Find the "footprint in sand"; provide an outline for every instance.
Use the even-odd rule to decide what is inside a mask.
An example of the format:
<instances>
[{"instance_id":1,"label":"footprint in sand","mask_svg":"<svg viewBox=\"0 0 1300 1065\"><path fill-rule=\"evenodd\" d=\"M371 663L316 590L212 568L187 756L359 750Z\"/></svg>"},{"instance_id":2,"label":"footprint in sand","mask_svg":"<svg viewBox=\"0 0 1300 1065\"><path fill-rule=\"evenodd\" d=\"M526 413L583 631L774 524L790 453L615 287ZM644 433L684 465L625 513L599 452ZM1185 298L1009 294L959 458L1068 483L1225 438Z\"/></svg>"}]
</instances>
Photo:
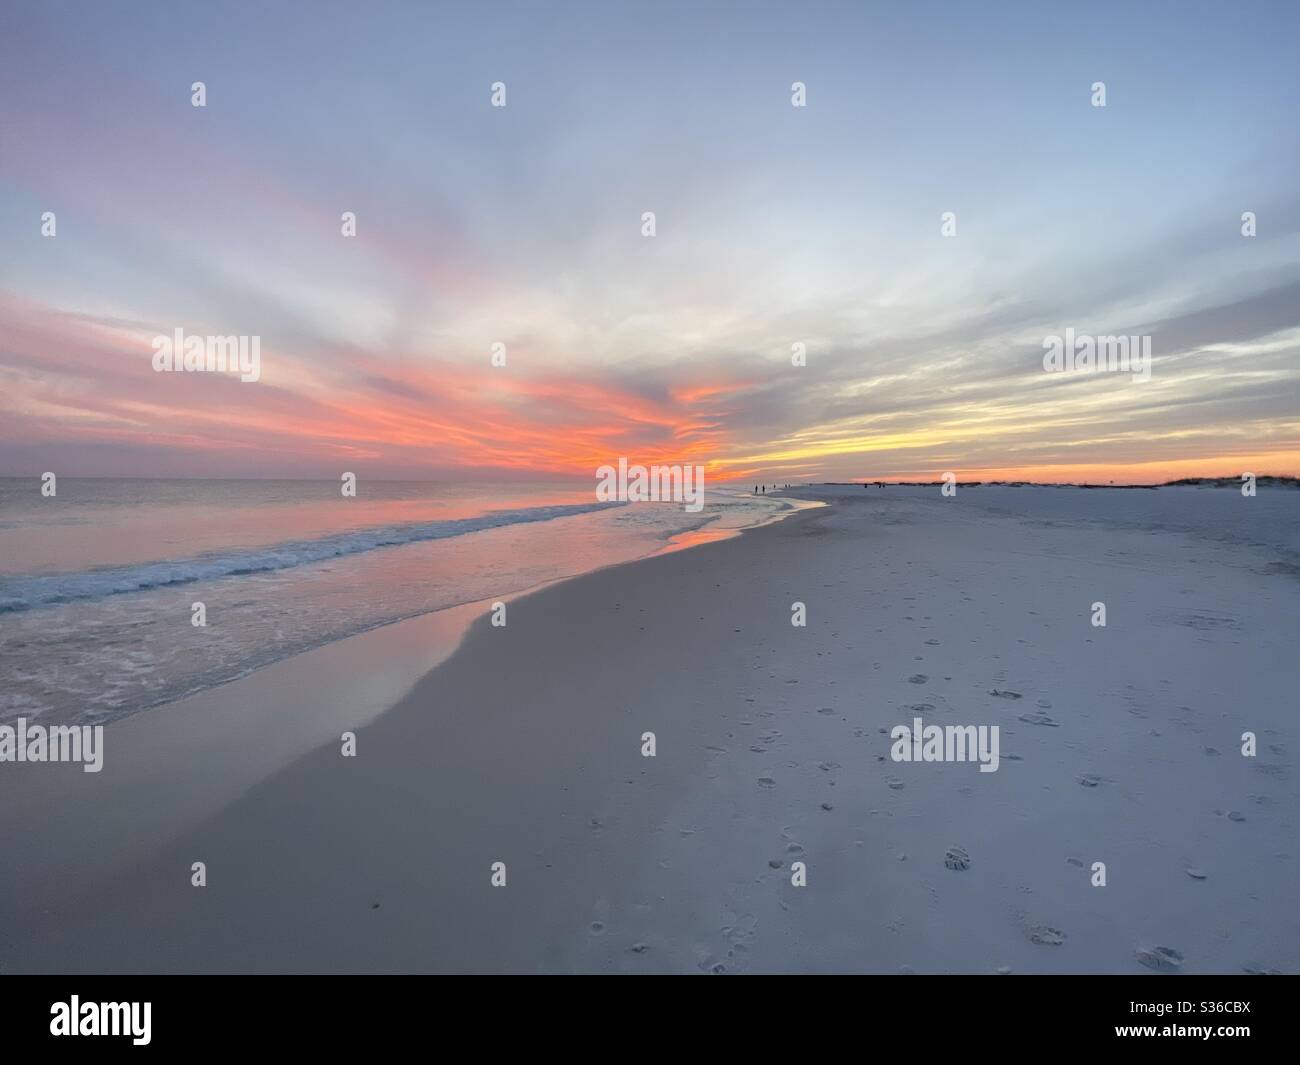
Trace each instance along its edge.
<instances>
[{"instance_id":1,"label":"footprint in sand","mask_svg":"<svg viewBox=\"0 0 1300 1065\"><path fill-rule=\"evenodd\" d=\"M1059 724L1046 713L1032 713L1019 715L1019 720L1032 724L1050 727L1059 727Z\"/></svg>"},{"instance_id":2,"label":"footprint in sand","mask_svg":"<svg viewBox=\"0 0 1300 1065\"><path fill-rule=\"evenodd\" d=\"M758 778L758 784L763 787L774 787L776 783L774 779L769 777Z\"/></svg>"},{"instance_id":3,"label":"footprint in sand","mask_svg":"<svg viewBox=\"0 0 1300 1065\"><path fill-rule=\"evenodd\" d=\"M924 674L916 674L908 678L909 683L920 685L926 683L928 680L928 676Z\"/></svg>"},{"instance_id":4,"label":"footprint in sand","mask_svg":"<svg viewBox=\"0 0 1300 1065\"><path fill-rule=\"evenodd\" d=\"M1187 867L1185 870L1186 874L1191 878L1197 880L1204 880L1207 878L1207 874L1203 871L1197 868L1191 867Z\"/></svg>"},{"instance_id":5,"label":"footprint in sand","mask_svg":"<svg viewBox=\"0 0 1300 1065\"><path fill-rule=\"evenodd\" d=\"M1105 778L1096 774L1084 774L1078 778L1078 782L1083 786L1091 788L1095 788L1105 781Z\"/></svg>"},{"instance_id":6,"label":"footprint in sand","mask_svg":"<svg viewBox=\"0 0 1300 1065\"><path fill-rule=\"evenodd\" d=\"M988 694L995 697L1016 700L1023 698L1021 694L1016 692L1007 690L991 689Z\"/></svg>"},{"instance_id":7,"label":"footprint in sand","mask_svg":"<svg viewBox=\"0 0 1300 1065\"><path fill-rule=\"evenodd\" d=\"M885 782L888 787L893 790L902 790L905 786L904 782L900 779L896 778L886 778Z\"/></svg>"},{"instance_id":8,"label":"footprint in sand","mask_svg":"<svg viewBox=\"0 0 1300 1065\"><path fill-rule=\"evenodd\" d=\"M1052 927L1044 925L1036 925L1029 930L1029 937L1031 942L1042 945L1061 945L1065 938L1065 933Z\"/></svg>"},{"instance_id":9,"label":"footprint in sand","mask_svg":"<svg viewBox=\"0 0 1300 1065\"><path fill-rule=\"evenodd\" d=\"M1246 820L1245 815L1237 811L1230 811L1228 814L1228 819L1234 822L1243 822Z\"/></svg>"},{"instance_id":10,"label":"footprint in sand","mask_svg":"<svg viewBox=\"0 0 1300 1065\"><path fill-rule=\"evenodd\" d=\"M1068 864L1080 868L1084 865L1083 861L1075 857L1071 856L1066 859Z\"/></svg>"},{"instance_id":11,"label":"footprint in sand","mask_svg":"<svg viewBox=\"0 0 1300 1065\"><path fill-rule=\"evenodd\" d=\"M960 871L970 868L971 860L968 854L962 847L953 846L948 848L945 854L944 863L948 869Z\"/></svg>"},{"instance_id":12,"label":"footprint in sand","mask_svg":"<svg viewBox=\"0 0 1300 1065\"><path fill-rule=\"evenodd\" d=\"M1149 949L1140 949L1135 952L1136 959L1146 967L1159 972L1176 972L1180 969L1184 959L1182 953L1174 949L1161 946L1157 946Z\"/></svg>"}]
</instances>

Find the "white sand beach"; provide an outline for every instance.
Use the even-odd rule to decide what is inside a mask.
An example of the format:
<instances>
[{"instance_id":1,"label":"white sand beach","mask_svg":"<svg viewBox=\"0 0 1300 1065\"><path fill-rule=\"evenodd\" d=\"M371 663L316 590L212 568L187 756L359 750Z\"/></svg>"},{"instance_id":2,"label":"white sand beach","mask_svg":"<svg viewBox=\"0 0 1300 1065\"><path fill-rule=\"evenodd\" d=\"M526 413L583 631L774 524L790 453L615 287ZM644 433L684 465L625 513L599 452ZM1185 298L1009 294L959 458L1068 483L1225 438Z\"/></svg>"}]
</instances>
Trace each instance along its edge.
<instances>
[{"instance_id":1,"label":"white sand beach","mask_svg":"<svg viewBox=\"0 0 1300 1065\"><path fill-rule=\"evenodd\" d=\"M947 500L934 488L842 486L792 493L831 504L733 538L601 570L509 601L507 625L492 627L484 604L456 650L461 625L419 617L327 646L196 697L107 725L103 773L64 766L0 773L0 837L6 853L0 971L572 972L1221 973L1300 970L1300 795L1293 763L1300 741L1295 685L1300 579L1268 536L1226 534L1221 513L1286 529L1300 519L1300 492L1160 489L1160 524L1129 517L1136 492L966 487ZM999 726L999 765L892 761L890 731L919 717L927 724ZM357 733L357 757L340 756L339 732ZM207 886L191 886L191 865L206 863ZM1106 603L1107 626L1091 625L1092 603ZM806 604L807 627L791 625L793 603ZM1243 732L1258 737L1255 757L1241 755ZM655 733L656 756L643 757L643 733ZM494 862L505 863L506 885L491 885ZM806 887L792 884L793 862L806 868Z\"/></svg>"}]
</instances>

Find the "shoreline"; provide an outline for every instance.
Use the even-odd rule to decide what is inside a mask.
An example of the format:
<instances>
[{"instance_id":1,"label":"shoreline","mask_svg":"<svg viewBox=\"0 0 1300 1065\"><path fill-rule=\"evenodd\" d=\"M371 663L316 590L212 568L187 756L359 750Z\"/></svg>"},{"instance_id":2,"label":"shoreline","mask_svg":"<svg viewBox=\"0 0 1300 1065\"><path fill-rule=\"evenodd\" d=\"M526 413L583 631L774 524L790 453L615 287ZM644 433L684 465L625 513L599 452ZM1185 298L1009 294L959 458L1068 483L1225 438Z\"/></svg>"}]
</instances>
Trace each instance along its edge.
<instances>
[{"instance_id":1,"label":"shoreline","mask_svg":"<svg viewBox=\"0 0 1300 1065\"><path fill-rule=\"evenodd\" d=\"M357 758L342 759L336 743L314 747L213 813L147 839L126 869L77 878L54 898L26 899L29 912L6 933L7 971L615 971L1144 972L1138 953L1159 944L1179 950L1188 973L1297 968L1296 801L1288 762L1300 739L1275 690L1300 610L1294 578L1257 572L1248 548L1116 528L1106 534L955 509L919 496L882 499L861 493L696 550L666 552L561 581L511 601L505 629L474 621L457 649L357 732ZM985 776L973 766L891 763L887 728L918 715L938 723L1000 724L1003 765ZM1246 712L1260 734L1261 758L1251 765L1230 748ZM1115 616L1109 631L1087 628L1086 606L1104 588ZM1111 870L1106 889L1090 887L1087 868L1101 854ZM191 861L207 862L208 887L189 886ZM808 604L807 630L789 624L794 601ZM809 887L791 886L792 861L805 861ZM944 867L950 847L969 854L967 868ZM509 869L504 889L488 883L494 861ZM641 757L644 732L656 732L657 756ZM1136 610L1145 614L1139 654L1130 621ZM131 819L120 809L96 814L102 824Z\"/></svg>"},{"instance_id":2,"label":"shoreline","mask_svg":"<svg viewBox=\"0 0 1300 1065\"><path fill-rule=\"evenodd\" d=\"M0 884L0 912L20 910L28 893L59 898L69 876L112 876L127 868L135 858L216 813L250 789L350 729L360 728L394 708L417 683L455 653L474 624L490 612L493 600L475 600L384 623L303 650L178 699L151 704L102 725L112 773L84 774L78 764L8 764L0 775L0 847L25 869L26 883ZM696 540L697 530L675 534L653 553L553 578L501 597L508 604L577 578L711 543L721 543L798 514L798 506L750 528L717 530ZM37 805L54 831L69 834L86 829L88 848L75 853L47 847L29 837L24 807ZM148 801L156 791L170 797L166 804ZM129 825L119 812L130 811Z\"/></svg>"},{"instance_id":3,"label":"shoreline","mask_svg":"<svg viewBox=\"0 0 1300 1065\"><path fill-rule=\"evenodd\" d=\"M55 572L17 573L0 582L0 627L13 649L14 684L0 704L0 724L24 716L32 723L105 726L152 709L174 706L286 660L394 624L479 603L504 600L592 570L732 536L743 529L782 519L799 501L766 504L759 514L739 514L732 497L680 527L680 506L650 506L625 526L602 529L591 522L612 509L598 504L568 505L567 513L537 513L553 507L479 510L472 517L346 527L327 535L254 544L222 555L210 553L143 563L92 565ZM200 609L205 611L194 632L170 624L176 615ZM453 535L432 535L430 529L457 524L487 523ZM316 557L345 539L356 548L340 556ZM47 637L57 632L72 650L67 670L62 667L63 644ZM268 573L292 572L287 593ZM123 575L121 586L104 593L106 575ZM225 631L207 630L206 612L210 612ZM261 640L239 642L239 633L259 631Z\"/></svg>"}]
</instances>

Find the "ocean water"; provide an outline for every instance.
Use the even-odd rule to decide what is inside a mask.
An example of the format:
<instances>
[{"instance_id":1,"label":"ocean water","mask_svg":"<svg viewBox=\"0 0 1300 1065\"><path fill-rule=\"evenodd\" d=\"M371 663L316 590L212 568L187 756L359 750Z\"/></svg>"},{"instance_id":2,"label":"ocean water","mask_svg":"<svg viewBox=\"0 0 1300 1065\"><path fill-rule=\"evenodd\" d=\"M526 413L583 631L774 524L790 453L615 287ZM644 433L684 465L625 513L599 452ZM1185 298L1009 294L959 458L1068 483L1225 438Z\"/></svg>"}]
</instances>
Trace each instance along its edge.
<instances>
[{"instance_id":1,"label":"ocean water","mask_svg":"<svg viewBox=\"0 0 1300 1065\"><path fill-rule=\"evenodd\" d=\"M598 504L592 483L574 486L360 481L356 498L345 498L334 481L113 480L60 478L56 497L42 498L38 479L0 479L0 654L5 682L0 692L0 723L22 716L76 724L100 723L213 687L290 655L401 619L479 600L503 598L567 576L729 535L776 519L798 503L727 488L711 488L699 514L672 503ZM206 626L192 625L194 603L205 604Z\"/></svg>"}]
</instances>

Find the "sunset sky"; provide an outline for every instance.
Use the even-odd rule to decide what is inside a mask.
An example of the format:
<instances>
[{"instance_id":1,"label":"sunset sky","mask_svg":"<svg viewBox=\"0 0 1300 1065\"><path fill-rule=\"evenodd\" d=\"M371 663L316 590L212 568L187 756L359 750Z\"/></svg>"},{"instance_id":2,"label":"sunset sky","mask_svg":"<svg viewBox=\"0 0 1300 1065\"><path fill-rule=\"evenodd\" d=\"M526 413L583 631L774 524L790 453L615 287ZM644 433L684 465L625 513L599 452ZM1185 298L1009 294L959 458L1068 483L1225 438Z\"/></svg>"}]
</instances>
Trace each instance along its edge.
<instances>
[{"instance_id":1,"label":"sunset sky","mask_svg":"<svg viewBox=\"0 0 1300 1065\"><path fill-rule=\"evenodd\" d=\"M589 477L604 462L700 462L713 478L782 481L938 476L1140 481L1241 472L1300 474L1300 6L1293 3L1044 4L414 4L233 3L91 4L6 2L0 21L0 474L155 476ZM152 371L153 337L185 333L261 336L261 380ZM1152 336L1152 376L1045 374L1042 339L1065 332ZM790 106L793 81L807 83L807 108ZM206 82L207 107L191 107L192 82ZM340 235L342 212L356 212L357 237ZM1242 212L1256 212L1258 236L1241 236ZM1093 82L1106 82L1107 107L1090 106ZM41 236L42 213L56 213L57 237ZM495 81L507 85L507 107L490 106ZM941 236L942 213L956 213L957 235ZM657 235L641 236L644 211L656 212ZM507 366L490 365L493 343L506 344ZM793 343L806 344L807 366L791 366Z\"/></svg>"}]
</instances>

